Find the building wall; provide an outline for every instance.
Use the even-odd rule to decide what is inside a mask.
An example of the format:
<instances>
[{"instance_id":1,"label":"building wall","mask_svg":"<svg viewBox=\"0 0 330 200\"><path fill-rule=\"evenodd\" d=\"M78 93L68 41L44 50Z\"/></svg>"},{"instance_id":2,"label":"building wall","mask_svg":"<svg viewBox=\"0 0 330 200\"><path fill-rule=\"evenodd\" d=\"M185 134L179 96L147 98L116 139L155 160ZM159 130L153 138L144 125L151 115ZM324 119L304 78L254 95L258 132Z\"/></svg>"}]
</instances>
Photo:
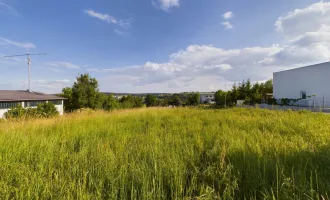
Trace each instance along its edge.
<instances>
[{"instance_id":1,"label":"building wall","mask_svg":"<svg viewBox=\"0 0 330 200\"><path fill-rule=\"evenodd\" d=\"M0 118L3 118L5 113L9 110L7 109L0 109Z\"/></svg>"},{"instance_id":2,"label":"building wall","mask_svg":"<svg viewBox=\"0 0 330 200\"><path fill-rule=\"evenodd\" d=\"M62 115L64 114L64 105L63 107L64 103L62 99L62 104L60 105L55 105L55 106L61 116Z\"/></svg>"},{"instance_id":3,"label":"building wall","mask_svg":"<svg viewBox=\"0 0 330 200\"><path fill-rule=\"evenodd\" d=\"M214 103L215 99L214 93L209 93L207 94L200 94L200 103L204 103L206 101L209 103Z\"/></svg>"},{"instance_id":4,"label":"building wall","mask_svg":"<svg viewBox=\"0 0 330 200\"><path fill-rule=\"evenodd\" d=\"M55 105L56 108L60 115L63 115L64 113L64 105L63 107L64 103L62 99L62 104L60 105ZM5 113L10 109L0 109L0 118L3 118ZM24 104L24 102L21 102L23 107L25 107ZM32 108L37 108L35 107L29 107ZM47 102L49 101L44 101Z\"/></svg>"},{"instance_id":5,"label":"building wall","mask_svg":"<svg viewBox=\"0 0 330 200\"><path fill-rule=\"evenodd\" d=\"M301 93L303 90L306 94L308 96L316 95L315 99L316 105L322 105L323 103L327 106L330 106L330 90L329 86L330 80L330 62L326 62L328 63L324 63L311 66L305 67L274 73L273 80L274 99L284 99L282 98L294 99L301 98ZM298 103L302 104L309 105L313 102L314 97L306 100L302 100Z\"/></svg>"}]
</instances>

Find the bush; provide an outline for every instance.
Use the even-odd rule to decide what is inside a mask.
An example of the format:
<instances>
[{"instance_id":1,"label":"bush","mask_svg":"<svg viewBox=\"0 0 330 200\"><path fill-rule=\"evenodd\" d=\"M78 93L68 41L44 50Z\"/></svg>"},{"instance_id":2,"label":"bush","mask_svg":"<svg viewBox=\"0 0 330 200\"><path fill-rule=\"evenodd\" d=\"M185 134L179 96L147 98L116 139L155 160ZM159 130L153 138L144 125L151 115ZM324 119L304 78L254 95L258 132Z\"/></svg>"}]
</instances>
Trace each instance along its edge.
<instances>
[{"instance_id":1,"label":"bush","mask_svg":"<svg viewBox=\"0 0 330 200\"><path fill-rule=\"evenodd\" d=\"M56 108L54 104L49 102L50 103L46 103L38 104L37 108L23 108L21 104L17 105L17 106L12 108L5 113L5 118L9 119L14 118L48 118L60 115Z\"/></svg>"},{"instance_id":2,"label":"bush","mask_svg":"<svg viewBox=\"0 0 330 200\"><path fill-rule=\"evenodd\" d=\"M26 111L21 104L16 105L18 106L12 108L9 110L4 114L5 118L20 118L24 116L26 112Z\"/></svg>"}]
</instances>

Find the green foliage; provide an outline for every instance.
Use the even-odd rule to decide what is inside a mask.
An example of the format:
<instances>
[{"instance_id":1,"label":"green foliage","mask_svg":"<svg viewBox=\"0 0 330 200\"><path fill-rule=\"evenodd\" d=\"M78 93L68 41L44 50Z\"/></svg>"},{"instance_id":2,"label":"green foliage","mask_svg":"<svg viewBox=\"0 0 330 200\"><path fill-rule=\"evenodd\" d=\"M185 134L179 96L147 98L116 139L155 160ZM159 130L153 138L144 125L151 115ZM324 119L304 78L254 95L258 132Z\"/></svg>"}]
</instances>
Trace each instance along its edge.
<instances>
[{"instance_id":1,"label":"green foliage","mask_svg":"<svg viewBox=\"0 0 330 200\"><path fill-rule=\"evenodd\" d=\"M130 95L122 97L120 100L119 99L121 106L121 108L127 109L132 108L139 108L143 107L143 99L140 97L135 97L131 95Z\"/></svg>"},{"instance_id":2,"label":"green foliage","mask_svg":"<svg viewBox=\"0 0 330 200\"><path fill-rule=\"evenodd\" d=\"M50 120L38 120L28 123L6 122L0 123L0 166L1 172L0 199L298 199L329 199L330 177L329 169L330 141L330 116L306 112L274 111L253 109L210 110L186 108L178 109L143 109L127 112L116 111L115 115L102 112L94 112L76 115L70 115Z\"/></svg>"},{"instance_id":3,"label":"green foliage","mask_svg":"<svg viewBox=\"0 0 330 200\"><path fill-rule=\"evenodd\" d=\"M91 78L89 74L83 74L76 78L77 79L72 88L72 101L73 107L74 109L89 108L95 109L98 108L99 102L99 98L98 100L99 95L98 82L95 78Z\"/></svg>"},{"instance_id":4,"label":"green foliage","mask_svg":"<svg viewBox=\"0 0 330 200\"><path fill-rule=\"evenodd\" d=\"M225 105L226 96L226 92L222 91L223 90L218 90L215 94L215 101L217 106L224 107Z\"/></svg>"},{"instance_id":5,"label":"green foliage","mask_svg":"<svg viewBox=\"0 0 330 200\"><path fill-rule=\"evenodd\" d=\"M148 94L145 99L145 103L147 107L153 107L158 106L158 101L156 97L156 96L149 94Z\"/></svg>"},{"instance_id":6,"label":"green foliage","mask_svg":"<svg viewBox=\"0 0 330 200\"><path fill-rule=\"evenodd\" d=\"M200 94L198 93L189 93L188 96L187 100L187 104L191 106L196 106L200 104Z\"/></svg>"},{"instance_id":7,"label":"green foliage","mask_svg":"<svg viewBox=\"0 0 330 200\"><path fill-rule=\"evenodd\" d=\"M243 80L242 83L237 86L235 83L232 88L232 89L227 92L227 102L226 102L228 106L231 106L236 104L237 100L244 100L244 104L250 105L259 104L263 102L266 102L270 99L266 98L268 93L273 93L273 81L269 80L264 83L259 83L251 84L251 81L248 79L247 81ZM223 105L223 99L221 105Z\"/></svg>"},{"instance_id":8,"label":"green foliage","mask_svg":"<svg viewBox=\"0 0 330 200\"><path fill-rule=\"evenodd\" d=\"M184 103L183 102L179 94L175 94L171 97L170 101L170 105L176 106L180 106Z\"/></svg>"},{"instance_id":9,"label":"green foliage","mask_svg":"<svg viewBox=\"0 0 330 200\"><path fill-rule=\"evenodd\" d=\"M22 118L25 114L26 111L21 104L18 104L17 106L10 109L4 114L5 118L9 119L10 118Z\"/></svg>"},{"instance_id":10,"label":"green foliage","mask_svg":"<svg viewBox=\"0 0 330 200\"><path fill-rule=\"evenodd\" d=\"M102 108L105 110L115 110L120 108L120 106L119 102L116 98L115 99L113 95L105 95L104 99L103 100Z\"/></svg>"},{"instance_id":11,"label":"green foliage","mask_svg":"<svg viewBox=\"0 0 330 200\"><path fill-rule=\"evenodd\" d=\"M59 115L59 113L56 108L54 104L50 102L47 103L39 104L38 104L36 109L36 113L41 117L50 118L50 117L54 117Z\"/></svg>"},{"instance_id":12,"label":"green foliage","mask_svg":"<svg viewBox=\"0 0 330 200\"><path fill-rule=\"evenodd\" d=\"M64 108L66 112L71 112L75 109L73 101L72 92L72 88L68 87L62 89L62 94L60 94L60 96L66 98L66 100L64 100Z\"/></svg>"},{"instance_id":13,"label":"green foliage","mask_svg":"<svg viewBox=\"0 0 330 200\"><path fill-rule=\"evenodd\" d=\"M15 107L8 110L5 114L5 118L9 119L13 119L18 118L16 119L23 118L47 118L54 117L59 115L59 113L53 103L49 102L50 103L46 103L38 104L37 108L23 108L21 104L19 104Z\"/></svg>"}]
</instances>

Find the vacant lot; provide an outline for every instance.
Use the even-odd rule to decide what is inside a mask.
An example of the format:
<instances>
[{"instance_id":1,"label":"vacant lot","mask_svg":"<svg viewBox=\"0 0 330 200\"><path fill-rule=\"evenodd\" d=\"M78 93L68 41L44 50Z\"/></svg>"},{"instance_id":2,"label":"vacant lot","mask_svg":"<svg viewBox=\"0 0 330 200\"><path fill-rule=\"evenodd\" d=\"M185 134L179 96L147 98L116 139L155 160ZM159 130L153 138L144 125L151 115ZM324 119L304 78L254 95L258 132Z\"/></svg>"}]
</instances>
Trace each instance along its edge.
<instances>
[{"instance_id":1,"label":"vacant lot","mask_svg":"<svg viewBox=\"0 0 330 200\"><path fill-rule=\"evenodd\" d=\"M107 113L97 112L71 115L56 119L0 123L0 199L177 199L325 199L330 197L330 115L301 112L256 110L252 109L214 110L188 109L142 109Z\"/></svg>"}]
</instances>

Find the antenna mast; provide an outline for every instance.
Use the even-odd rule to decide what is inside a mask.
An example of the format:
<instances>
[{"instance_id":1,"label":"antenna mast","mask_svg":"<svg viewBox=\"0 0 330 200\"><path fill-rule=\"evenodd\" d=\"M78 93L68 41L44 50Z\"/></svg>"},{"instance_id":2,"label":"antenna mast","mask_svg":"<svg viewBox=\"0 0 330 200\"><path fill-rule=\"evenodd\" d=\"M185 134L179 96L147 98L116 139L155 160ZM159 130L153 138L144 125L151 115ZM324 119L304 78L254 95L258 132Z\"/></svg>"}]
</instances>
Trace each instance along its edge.
<instances>
[{"instance_id":1,"label":"antenna mast","mask_svg":"<svg viewBox=\"0 0 330 200\"><path fill-rule=\"evenodd\" d=\"M32 54L28 53L26 54L18 55L4 56L4 58L16 57L27 56L28 72L28 91L31 92L31 82L30 73L31 75L30 65L31 61L30 56L33 55L46 55L46 53L42 53Z\"/></svg>"}]
</instances>

